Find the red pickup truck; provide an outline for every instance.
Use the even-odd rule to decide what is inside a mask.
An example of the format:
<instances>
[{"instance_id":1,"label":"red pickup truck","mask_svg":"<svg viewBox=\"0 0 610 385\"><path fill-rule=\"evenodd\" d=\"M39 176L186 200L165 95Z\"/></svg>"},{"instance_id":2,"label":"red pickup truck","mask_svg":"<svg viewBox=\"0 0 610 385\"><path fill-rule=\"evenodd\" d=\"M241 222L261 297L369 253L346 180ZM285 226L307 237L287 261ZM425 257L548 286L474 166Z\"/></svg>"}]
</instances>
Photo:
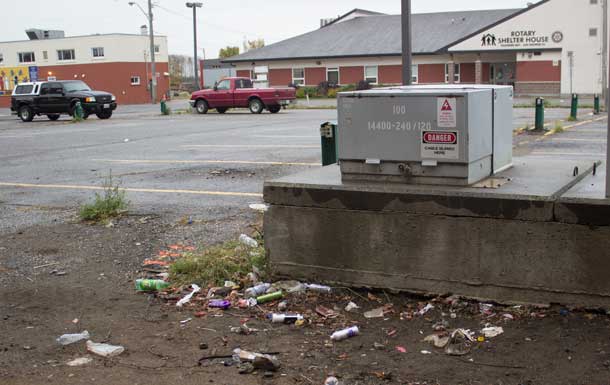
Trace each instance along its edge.
<instances>
[{"instance_id":1,"label":"red pickup truck","mask_svg":"<svg viewBox=\"0 0 610 385\"><path fill-rule=\"evenodd\" d=\"M254 88L251 79L239 77L233 77L231 78L226 78L217 83L213 89L200 90L192 93L190 101L191 106L194 107L199 114L206 114L209 109L215 109L219 113L224 113L230 108L248 108L253 114L261 114L265 108L272 113L278 113L282 107L294 101L296 90L292 88Z\"/></svg>"}]
</instances>

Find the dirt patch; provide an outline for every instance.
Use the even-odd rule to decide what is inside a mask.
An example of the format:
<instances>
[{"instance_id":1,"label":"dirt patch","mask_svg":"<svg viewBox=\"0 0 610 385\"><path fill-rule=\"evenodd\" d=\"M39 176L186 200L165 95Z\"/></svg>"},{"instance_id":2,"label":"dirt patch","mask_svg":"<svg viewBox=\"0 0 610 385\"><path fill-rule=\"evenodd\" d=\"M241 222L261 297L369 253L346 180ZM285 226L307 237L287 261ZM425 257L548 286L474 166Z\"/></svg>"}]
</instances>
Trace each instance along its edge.
<instances>
[{"instance_id":1,"label":"dirt patch","mask_svg":"<svg viewBox=\"0 0 610 385\"><path fill-rule=\"evenodd\" d=\"M0 383L103 384L322 384L329 374L336 374L344 384L606 384L610 375L610 321L605 314L568 311L564 309L508 308L492 307L490 312L482 312L479 304L460 302L456 304L388 293L374 293L378 300L361 291L340 290L331 295L314 293L288 297L291 310L303 313L309 321L303 326L272 324L265 319L266 312L275 310L275 303L247 310L209 311L199 300L179 311L172 302L161 301L154 296L135 293L134 282L143 260L176 241L199 245L229 240L248 228L249 215L227 217L223 223L203 223L197 228L167 223L158 218L142 221L135 217L123 218L111 228L66 222L26 227L0 234L0 368ZM505 334L473 344L470 354L459 357L449 356L423 340L443 320L448 329L463 328L479 332L487 323L503 327ZM197 362L203 356L221 355L230 356L236 347L257 352L277 352L282 366L272 377L265 377L263 372L241 375L228 358L204 360L201 366ZM88 330L92 340L125 346L125 353L112 359L93 358L93 362L83 367L67 367L65 362L88 355L83 342L61 348L54 340L60 335ZM329 336L334 330L353 325L360 326L361 335L339 342L331 342ZM382 318L366 319L362 313L392 303ZM261 330L251 335L234 334L229 330L246 322L249 327ZM338 315L326 319L315 311L321 304ZM350 300L361 308L349 313L343 309ZM435 308L423 315L414 314L430 302ZM202 310L206 313L202 318L194 315Z\"/></svg>"}]
</instances>

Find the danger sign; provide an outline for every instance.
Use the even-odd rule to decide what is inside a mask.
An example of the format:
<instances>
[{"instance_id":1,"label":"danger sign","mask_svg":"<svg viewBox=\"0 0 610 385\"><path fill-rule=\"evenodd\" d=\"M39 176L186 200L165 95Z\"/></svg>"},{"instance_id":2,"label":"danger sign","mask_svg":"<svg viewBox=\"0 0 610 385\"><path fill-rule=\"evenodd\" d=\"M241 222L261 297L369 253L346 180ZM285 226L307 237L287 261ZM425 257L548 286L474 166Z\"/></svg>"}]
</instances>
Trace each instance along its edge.
<instances>
[{"instance_id":1,"label":"danger sign","mask_svg":"<svg viewBox=\"0 0 610 385\"><path fill-rule=\"evenodd\" d=\"M423 142L430 144L457 144L457 134L454 132L425 132L423 138Z\"/></svg>"},{"instance_id":2,"label":"danger sign","mask_svg":"<svg viewBox=\"0 0 610 385\"><path fill-rule=\"evenodd\" d=\"M458 131L422 131L421 158L425 160L449 159L454 160L459 159L459 154Z\"/></svg>"},{"instance_id":3,"label":"danger sign","mask_svg":"<svg viewBox=\"0 0 610 385\"><path fill-rule=\"evenodd\" d=\"M437 123L438 127L445 128L456 128L457 124L457 107L456 98L450 98L442 97L437 99Z\"/></svg>"}]
</instances>

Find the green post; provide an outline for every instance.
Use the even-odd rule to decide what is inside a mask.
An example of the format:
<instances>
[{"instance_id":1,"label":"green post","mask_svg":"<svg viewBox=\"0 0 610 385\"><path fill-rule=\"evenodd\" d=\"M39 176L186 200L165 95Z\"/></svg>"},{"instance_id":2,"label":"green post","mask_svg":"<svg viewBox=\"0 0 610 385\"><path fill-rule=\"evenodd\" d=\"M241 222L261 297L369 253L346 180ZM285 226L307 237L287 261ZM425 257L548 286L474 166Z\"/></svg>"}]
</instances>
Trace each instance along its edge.
<instances>
[{"instance_id":1,"label":"green post","mask_svg":"<svg viewBox=\"0 0 610 385\"><path fill-rule=\"evenodd\" d=\"M538 97L540 98L536 98L535 109L535 130L539 130L540 131L544 130L544 98Z\"/></svg>"},{"instance_id":2,"label":"green post","mask_svg":"<svg viewBox=\"0 0 610 385\"><path fill-rule=\"evenodd\" d=\"M167 105L165 99L162 99L160 103L160 106L161 112L163 115L167 115Z\"/></svg>"},{"instance_id":3,"label":"green post","mask_svg":"<svg viewBox=\"0 0 610 385\"><path fill-rule=\"evenodd\" d=\"M571 110L570 119L573 120L577 120L578 106L578 95L576 94L572 94L571 106Z\"/></svg>"},{"instance_id":4,"label":"green post","mask_svg":"<svg viewBox=\"0 0 610 385\"><path fill-rule=\"evenodd\" d=\"M594 115L599 115L600 113L600 97L599 95L595 95L594 98L594 112L593 110Z\"/></svg>"},{"instance_id":5,"label":"green post","mask_svg":"<svg viewBox=\"0 0 610 385\"><path fill-rule=\"evenodd\" d=\"M77 101L75 105L74 113L74 117L79 120L82 120L84 115L84 111L80 102L81 101Z\"/></svg>"},{"instance_id":6,"label":"green post","mask_svg":"<svg viewBox=\"0 0 610 385\"><path fill-rule=\"evenodd\" d=\"M322 165L325 166L337 163L337 148L338 144L337 139L337 122L326 122L320 125L322 157Z\"/></svg>"}]
</instances>

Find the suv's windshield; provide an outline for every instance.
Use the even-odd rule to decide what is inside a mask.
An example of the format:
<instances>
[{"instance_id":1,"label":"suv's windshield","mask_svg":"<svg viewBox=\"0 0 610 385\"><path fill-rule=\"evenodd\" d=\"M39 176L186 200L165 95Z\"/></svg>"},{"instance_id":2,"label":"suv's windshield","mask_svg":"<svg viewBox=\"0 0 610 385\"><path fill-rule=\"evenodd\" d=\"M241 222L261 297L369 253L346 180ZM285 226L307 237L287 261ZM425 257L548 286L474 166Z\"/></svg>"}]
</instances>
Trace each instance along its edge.
<instances>
[{"instance_id":1,"label":"suv's windshield","mask_svg":"<svg viewBox=\"0 0 610 385\"><path fill-rule=\"evenodd\" d=\"M67 82L63 83L64 88L67 93L71 92L86 91L91 91L90 87L85 83L82 81L69 81L71 82Z\"/></svg>"}]
</instances>

